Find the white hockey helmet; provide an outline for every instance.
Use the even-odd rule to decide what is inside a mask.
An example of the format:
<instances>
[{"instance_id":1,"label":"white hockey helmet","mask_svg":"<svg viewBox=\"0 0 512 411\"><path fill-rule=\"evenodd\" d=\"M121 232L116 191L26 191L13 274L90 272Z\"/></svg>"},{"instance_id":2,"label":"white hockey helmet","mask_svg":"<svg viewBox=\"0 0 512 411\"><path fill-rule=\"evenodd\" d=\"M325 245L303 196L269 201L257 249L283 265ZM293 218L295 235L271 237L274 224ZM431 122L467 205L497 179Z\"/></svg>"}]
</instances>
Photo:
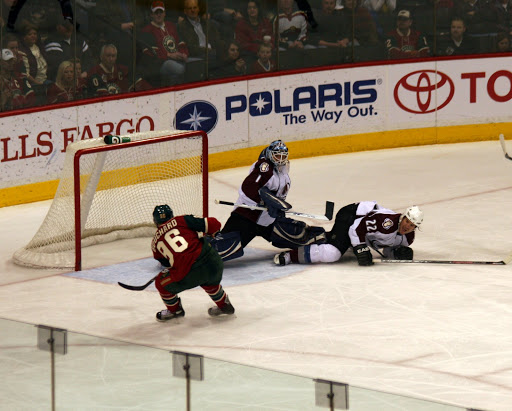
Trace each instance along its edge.
<instances>
[{"instance_id":1,"label":"white hockey helmet","mask_svg":"<svg viewBox=\"0 0 512 411\"><path fill-rule=\"evenodd\" d=\"M413 206L408 207L402 217L406 217L409 221L418 227L421 225L424 217L424 214L422 210L417 206L413 205Z\"/></svg>"},{"instance_id":2,"label":"white hockey helmet","mask_svg":"<svg viewBox=\"0 0 512 411\"><path fill-rule=\"evenodd\" d=\"M282 166L288 164L288 149L282 140L276 140L269 145L266 149L265 153L268 160L272 162L276 166Z\"/></svg>"}]
</instances>

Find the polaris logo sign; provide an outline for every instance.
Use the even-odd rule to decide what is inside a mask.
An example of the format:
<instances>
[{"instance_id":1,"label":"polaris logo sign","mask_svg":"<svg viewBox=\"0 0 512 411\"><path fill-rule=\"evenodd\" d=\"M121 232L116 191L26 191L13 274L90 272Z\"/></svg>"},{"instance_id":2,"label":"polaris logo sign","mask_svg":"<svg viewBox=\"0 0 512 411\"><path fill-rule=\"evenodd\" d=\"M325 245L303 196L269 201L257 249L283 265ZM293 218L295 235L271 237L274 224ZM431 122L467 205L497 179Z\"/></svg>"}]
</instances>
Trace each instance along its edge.
<instances>
[{"instance_id":1,"label":"polaris logo sign","mask_svg":"<svg viewBox=\"0 0 512 411\"><path fill-rule=\"evenodd\" d=\"M175 129L180 130L195 131L200 130L209 133L214 129L217 124L218 118L218 113L216 107L208 101L196 100L183 105L177 112L174 121L173 125Z\"/></svg>"},{"instance_id":2,"label":"polaris logo sign","mask_svg":"<svg viewBox=\"0 0 512 411\"><path fill-rule=\"evenodd\" d=\"M239 114L247 113L252 117L267 116L271 114L281 114L285 125L313 122L331 121L338 124L344 115L352 118L362 116L373 116L378 114L372 104L377 100L378 93L375 86L383 81L371 79L351 82L324 84L316 86L308 86L298 87L290 91L283 91L278 89L271 91L265 90L253 93L248 96L242 94L226 97L226 121L235 120Z\"/></svg>"}]
</instances>

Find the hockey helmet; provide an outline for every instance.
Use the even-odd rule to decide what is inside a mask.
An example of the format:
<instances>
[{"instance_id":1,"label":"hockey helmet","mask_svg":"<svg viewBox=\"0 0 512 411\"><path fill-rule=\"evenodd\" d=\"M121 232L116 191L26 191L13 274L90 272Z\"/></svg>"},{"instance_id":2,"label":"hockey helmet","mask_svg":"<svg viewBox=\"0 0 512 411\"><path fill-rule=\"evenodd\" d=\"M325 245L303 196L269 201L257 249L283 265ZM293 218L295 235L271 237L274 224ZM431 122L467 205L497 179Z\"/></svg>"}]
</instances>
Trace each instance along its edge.
<instances>
[{"instance_id":1,"label":"hockey helmet","mask_svg":"<svg viewBox=\"0 0 512 411\"><path fill-rule=\"evenodd\" d=\"M157 227L163 224L169 220L174 217L172 209L166 204L162 205L160 205L156 206L153 212L153 220L155 224Z\"/></svg>"},{"instance_id":2,"label":"hockey helmet","mask_svg":"<svg viewBox=\"0 0 512 411\"><path fill-rule=\"evenodd\" d=\"M412 223L417 227L419 227L422 223L424 216L424 214L419 207L414 205L407 208L405 212L401 217L405 217Z\"/></svg>"},{"instance_id":3,"label":"hockey helmet","mask_svg":"<svg viewBox=\"0 0 512 411\"><path fill-rule=\"evenodd\" d=\"M270 144L267 148L265 152L265 157L276 166L282 166L288 164L288 149L282 140L276 140Z\"/></svg>"}]
</instances>

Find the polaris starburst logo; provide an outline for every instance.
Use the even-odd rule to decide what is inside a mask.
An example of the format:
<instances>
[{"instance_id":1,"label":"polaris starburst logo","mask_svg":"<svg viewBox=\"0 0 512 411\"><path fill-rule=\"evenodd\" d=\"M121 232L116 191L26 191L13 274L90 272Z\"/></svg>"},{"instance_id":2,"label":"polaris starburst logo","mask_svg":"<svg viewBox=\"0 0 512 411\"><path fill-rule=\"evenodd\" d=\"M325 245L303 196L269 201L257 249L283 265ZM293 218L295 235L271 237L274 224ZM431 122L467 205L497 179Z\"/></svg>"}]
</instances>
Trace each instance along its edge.
<instances>
[{"instance_id":1,"label":"polaris starburst logo","mask_svg":"<svg viewBox=\"0 0 512 411\"><path fill-rule=\"evenodd\" d=\"M177 112L174 121L174 128L180 130L186 130L203 131L209 134L215 127L218 120L218 111L214 105L206 101L197 100L188 103L181 107Z\"/></svg>"},{"instance_id":2,"label":"polaris starburst logo","mask_svg":"<svg viewBox=\"0 0 512 411\"><path fill-rule=\"evenodd\" d=\"M445 74L439 71L433 70L420 70L408 74L400 79L397 83L394 90L394 98L397 104L401 109L410 113L419 114L427 114L441 109L447 105L453 98L455 89L453 81Z\"/></svg>"}]
</instances>

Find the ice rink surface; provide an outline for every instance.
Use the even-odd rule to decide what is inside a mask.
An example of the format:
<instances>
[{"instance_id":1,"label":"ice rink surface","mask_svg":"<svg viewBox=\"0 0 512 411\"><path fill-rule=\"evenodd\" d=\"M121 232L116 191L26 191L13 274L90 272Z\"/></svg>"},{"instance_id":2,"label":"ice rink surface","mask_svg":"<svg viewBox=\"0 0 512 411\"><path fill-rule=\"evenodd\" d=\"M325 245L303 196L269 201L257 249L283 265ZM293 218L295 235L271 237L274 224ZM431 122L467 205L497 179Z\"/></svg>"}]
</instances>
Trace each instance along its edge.
<instances>
[{"instance_id":1,"label":"ice rink surface","mask_svg":"<svg viewBox=\"0 0 512 411\"><path fill-rule=\"evenodd\" d=\"M223 283L237 312L235 317L220 321L208 317L209 298L200 288L181 293L186 316L177 322L157 323L153 316L164 307L153 287L138 293L120 288L116 281L142 285L159 270L150 258L150 239L125 240L84 249L84 272L74 273L52 270L34 270L15 266L10 259L14 251L28 243L40 225L51 201L0 209L1 245L0 318L53 326L77 332L167 349L202 354L209 357L307 377L338 381L361 387L486 410L512 410L512 266L489 265L379 264L359 268L350 250L339 263L277 267L271 262L276 250L261 239L253 240L244 258L226 263ZM512 161L505 160L498 141L486 142L393 149L296 160L291 161L292 188L287 200L299 211L322 215L326 200L335 201L335 212L343 205L364 200L377 200L381 205L399 212L414 203L424 210L425 221L414 242L415 259L500 261L512 253ZM250 167L213 172L210 176L210 214L225 223L231 208L214 204L214 199L236 201L238 188ZM332 223L319 223L328 230Z\"/></svg>"}]
</instances>

